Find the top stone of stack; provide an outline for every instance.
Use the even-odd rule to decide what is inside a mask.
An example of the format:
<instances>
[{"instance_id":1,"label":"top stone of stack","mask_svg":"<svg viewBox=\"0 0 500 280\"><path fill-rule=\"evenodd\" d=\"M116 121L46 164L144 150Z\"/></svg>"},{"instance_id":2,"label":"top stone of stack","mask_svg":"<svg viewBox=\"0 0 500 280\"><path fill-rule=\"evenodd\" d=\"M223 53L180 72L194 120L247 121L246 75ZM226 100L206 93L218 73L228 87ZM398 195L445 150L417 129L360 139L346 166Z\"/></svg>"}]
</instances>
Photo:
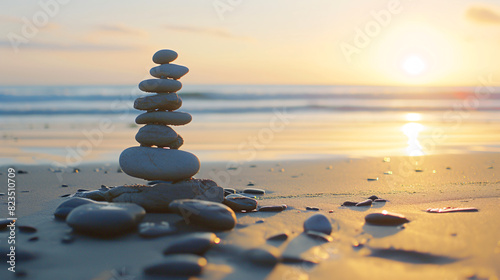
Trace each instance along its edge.
<instances>
[{"instance_id":1,"label":"top stone of stack","mask_svg":"<svg viewBox=\"0 0 500 280\"><path fill-rule=\"evenodd\" d=\"M154 63L161 64L167 64L175 60L178 56L178 54L174 51L165 49L159 51L154 54L152 59Z\"/></svg>"}]
</instances>

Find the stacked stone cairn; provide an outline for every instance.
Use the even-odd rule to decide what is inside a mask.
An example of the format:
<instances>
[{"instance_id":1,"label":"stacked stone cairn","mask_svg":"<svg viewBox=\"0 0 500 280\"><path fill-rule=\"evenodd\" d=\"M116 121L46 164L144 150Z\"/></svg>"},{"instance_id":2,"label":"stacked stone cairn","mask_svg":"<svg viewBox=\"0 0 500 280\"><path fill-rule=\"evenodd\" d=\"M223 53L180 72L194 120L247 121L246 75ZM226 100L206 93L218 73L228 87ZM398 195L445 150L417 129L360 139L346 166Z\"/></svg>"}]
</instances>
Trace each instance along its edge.
<instances>
[{"instance_id":1,"label":"stacked stone cairn","mask_svg":"<svg viewBox=\"0 0 500 280\"><path fill-rule=\"evenodd\" d=\"M187 67L170 63L178 57L177 53L171 50L160 50L153 55L153 62L161 65L152 68L149 73L156 78L142 81L139 85L139 89L145 92L157 93L153 95L137 98L134 104L135 109L146 111L135 119L136 124L145 124L134 137L141 146L128 148L121 153L119 162L122 169L128 175L142 179L175 182L190 178L199 171L200 163L195 155L185 151L177 150L183 145L183 139L170 127L188 124L193 119L189 113L174 111L181 107L182 101L176 92L180 90L183 85L178 80L190 71Z\"/></svg>"}]
</instances>

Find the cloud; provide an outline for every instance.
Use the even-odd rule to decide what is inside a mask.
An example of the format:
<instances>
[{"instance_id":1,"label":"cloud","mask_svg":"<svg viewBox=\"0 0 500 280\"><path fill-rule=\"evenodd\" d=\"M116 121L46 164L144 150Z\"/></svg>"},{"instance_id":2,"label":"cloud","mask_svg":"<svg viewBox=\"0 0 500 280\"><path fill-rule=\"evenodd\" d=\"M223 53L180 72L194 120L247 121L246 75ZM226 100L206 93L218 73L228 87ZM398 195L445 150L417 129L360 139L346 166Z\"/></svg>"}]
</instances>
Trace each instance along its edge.
<instances>
[{"instance_id":1,"label":"cloud","mask_svg":"<svg viewBox=\"0 0 500 280\"><path fill-rule=\"evenodd\" d=\"M253 38L243 36L239 36L232 33L225 29L217 28L211 28L191 26L171 25L166 25L165 28L169 30L187 33L205 34L206 35L224 38L233 39L243 39L248 40Z\"/></svg>"},{"instance_id":2,"label":"cloud","mask_svg":"<svg viewBox=\"0 0 500 280\"><path fill-rule=\"evenodd\" d=\"M142 36L147 35L147 33L139 29L132 28L123 24L118 23L116 24L102 24L97 26L97 32L102 32L119 34L128 35L137 35Z\"/></svg>"},{"instance_id":3,"label":"cloud","mask_svg":"<svg viewBox=\"0 0 500 280\"><path fill-rule=\"evenodd\" d=\"M470 8L466 11L466 15L468 19L472 21L477 23L496 24L500 24L500 12L494 8L482 6L474 6Z\"/></svg>"},{"instance_id":4,"label":"cloud","mask_svg":"<svg viewBox=\"0 0 500 280\"><path fill-rule=\"evenodd\" d=\"M57 43L35 42L29 42L25 44L23 43L18 46L19 50L28 49L32 50L53 51L124 51L139 50L141 47L130 45L120 45L98 44L88 44L84 43L66 44ZM0 48L14 48L11 42L7 40L0 40Z\"/></svg>"},{"instance_id":5,"label":"cloud","mask_svg":"<svg viewBox=\"0 0 500 280\"><path fill-rule=\"evenodd\" d=\"M34 25L33 21L25 17L18 17L6 15L0 15L0 23L21 25L26 25L28 21L29 23ZM48 23L43 26L36 26L37 28L50 29L57 29L61 26L53 22L46 22Z\"/></svg>"}]
</instances>

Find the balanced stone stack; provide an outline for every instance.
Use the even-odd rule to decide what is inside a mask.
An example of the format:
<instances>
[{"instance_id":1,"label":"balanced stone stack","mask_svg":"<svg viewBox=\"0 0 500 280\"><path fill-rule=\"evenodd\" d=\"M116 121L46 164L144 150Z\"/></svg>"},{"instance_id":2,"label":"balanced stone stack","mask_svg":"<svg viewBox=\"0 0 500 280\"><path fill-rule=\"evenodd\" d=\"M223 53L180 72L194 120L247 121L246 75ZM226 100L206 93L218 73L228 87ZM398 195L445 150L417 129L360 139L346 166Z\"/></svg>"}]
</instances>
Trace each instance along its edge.
<instances>
[{"instance_id":1,"label":"balanced stone stack","mask_svg":"<svg viewBox=\"0 0 500 280\"><path fill-rule=\"evenodd\" d=\"M199 171L200 163L198 159L194 154L185 151L177 150L183 145L183 138L174 131L171 126L187 125L192 119L189 113L174 111L181 107L182 101L176 92L180 90L183 85L178 80L190 71L187 67L170 63L178 57L177 52L170 50L160 50L153 55L153 62L161 65L152 68L149 73L156 78L142 81L139 85L141 91L157 94L138 98L134 101L134 109L146 111L135 119L136 124L145 124L138 132L135 137L140 146L128 148L121 153L119 161L121 167L124 172L131 176L148 180L155 180L175 182L190 178Z\"/></svg>"}]
</instances>

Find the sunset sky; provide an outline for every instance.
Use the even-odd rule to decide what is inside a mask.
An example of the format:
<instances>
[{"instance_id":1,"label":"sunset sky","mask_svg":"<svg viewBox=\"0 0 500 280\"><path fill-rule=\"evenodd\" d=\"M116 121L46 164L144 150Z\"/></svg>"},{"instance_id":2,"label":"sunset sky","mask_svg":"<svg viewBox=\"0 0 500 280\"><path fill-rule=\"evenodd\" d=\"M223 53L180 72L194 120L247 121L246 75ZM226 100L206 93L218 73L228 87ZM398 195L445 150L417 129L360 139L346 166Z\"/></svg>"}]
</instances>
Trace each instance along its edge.
<instances>
[{"instance_id":1,"label":"sunset sky","mask_svg":"<svg viewBox=\"0 0 500 280\"><path fill-rule=\"evenodd\" d=\"M187 66L191 71L181 82L195 84L308 84L351 85L409 85L440 86L476 85L480 76L492 75L500 86L500 1L473 1L463 0L441 1L414 0L388 1L333 1L329 0L297 1L234 0L180 1L151 0L147 1L114 0L106 1L45 0L27 1L1 1L0 6L0 85L135 84L145 78L153 64L151 57L156 50L166 48L175 50L180 54L175 63Z\"/></svg>"}]
</instances>

